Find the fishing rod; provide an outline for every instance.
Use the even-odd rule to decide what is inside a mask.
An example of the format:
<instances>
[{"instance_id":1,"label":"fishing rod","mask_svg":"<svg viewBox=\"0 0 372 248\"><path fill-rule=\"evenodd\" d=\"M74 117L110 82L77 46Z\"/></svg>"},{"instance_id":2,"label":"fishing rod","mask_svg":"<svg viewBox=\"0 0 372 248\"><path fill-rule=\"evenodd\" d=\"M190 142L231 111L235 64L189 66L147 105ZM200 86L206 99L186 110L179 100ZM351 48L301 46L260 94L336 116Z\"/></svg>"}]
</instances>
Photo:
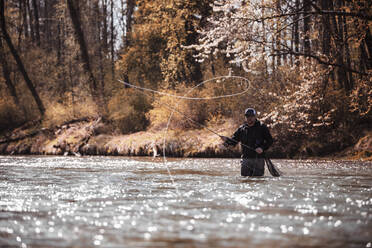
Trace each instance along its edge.
<instances>
[{"instance_id":1,"label":"fishing rod","mask_svg":"<svg viewBox=\"0 0 372 248\"><path fill-rule=\"evenodd\" d=\"M163 106L167 108L169 110L174 111L180 114L190 121L198 126L202 127L214 134L218 136L222 139L224 140L225 138L233 141L237 143L239 143L239 142L234 139L224 136L221 135L215 131L209 128L205 125L198 122L194 120L185 114L175 108L172 108L155 100L155 101L159 103ZM268 168L269 171L272 176L277 177L281 176L282 174L275 166L270 159L270 158L267 157L266 153L264 153L264 159ZM256 152L257 151L253 148L241 142L240 143L240 145L248 149Z\"/></svg>"},{"instance_id":2,"label":"fishing rod","mask_svg":"<svg viewBox=\"0 0 372 248\"><path fill-rule=\"evenodd\" d=\"M233 139L225 136L221 135L215 131L203 124L192 119L192 118L175 108L170 107L167 105L155 99L154 100L155 102L166 108L171 111L176 112L184 117L192 123L207 130L221 138L221 139L225 141L225 139L231 140L237 143L239 143L239 141ZM196 98L184 97L173 95L158 91L141 87L130 84L125 82L121 80L117 80L120 82L139 91L143 94L151 97L150 95L144 92L145 91L149 91L155 93L157 93L174 97L183 99L200 100L214 99L233 96L237 94L220 96L216 98ZM270 172L272 176L279 177L282 173L278 170L264 152L264 158L268 167L269 171ZM241 142L240 141L241 146L256 152L257 151L253 148ZM235 76L227 76L229 77L233 77ZM242 77L237 77L240 78ZM212 80L207 80L210 81Z\"/></svg>"}]
</instances>

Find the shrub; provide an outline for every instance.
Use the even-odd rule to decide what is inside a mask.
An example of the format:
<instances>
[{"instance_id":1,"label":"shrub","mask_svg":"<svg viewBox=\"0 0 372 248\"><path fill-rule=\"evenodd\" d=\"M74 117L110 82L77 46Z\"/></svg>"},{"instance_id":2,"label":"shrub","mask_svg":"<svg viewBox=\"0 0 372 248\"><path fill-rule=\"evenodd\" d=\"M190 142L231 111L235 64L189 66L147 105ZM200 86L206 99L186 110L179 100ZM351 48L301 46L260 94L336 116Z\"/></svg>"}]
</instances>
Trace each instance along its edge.
<instances>
[{"instance_id":1,"label":"shrub","mask_svg":"<svg viewBox=\"0 0 372 248\"><path fill-rule=\"evenodd\" d=\"M17 127L22 124L25 120L25 116L23 116L21 112L15 105L12 101L7 101L3 98L1 99L0 100L0 133L2 133L2 131L9 130L13 128Z\"/></svg>"},{"instance_id":2,"label":"shrub","mask_svg":"<svg viewBox=\"0 0 372 248\"><path fill-rule=\"evenodd\" d=\"M173 129L186 129L194 127L198 127L196 123L203 123L205 119L205 114L201 112L201 103L194 101L182 100L169 96L160 96L153 104L154 108L150 110L147 116L150 121L150 129L157 130L163 129L167 126L169 118L171 117L170 128ZM178 94L174 91L167 91L168 93L173 94Z\"/></svg>"},{"instance_id":3,"label":"shrub","mask_svg":"<svg viewBox=\"0 0 372 248\"><path fill-rule=\"evenodd\" d=\"M42 125L49 128L60 125L66 122L71 120L85 117L90 118L96 117L97 115L96 105L93 101L91 97L87 96L80 96L77 101L72 102L71 92L67 92L69 93L65 93L63 97L64 101L59 100L52 97L50 101L44 100L45 102L46 110Z\"/></svg>"},{"instance_id":4,"label":"shrub","mask_svg":"<svg viewBox=\"0 0 372 248\"><path fill-rule=\"evenodd\" d=\"M150 103L145 95L132 89L121 89L111 98L108 104L109 119L113 124L114 128L124 134L143 130L147 127L149 122L146 117L146 113L151 107Z\"/></svg>"},{"instance_id":5,"label":"shrub","mask_svg":"<svg viewBox=\"0 0 372 248\"><path fill-rule=\"evenodd\" d=\"M217 79L212 79L199 87L193 88L179 85L176 90L170 90L166 91L167 95L160 96L154 103L154 108L147 114L150 121L150 128L157 130L165 128L168 122L169 117L173 113L169 128L175 129L202 128L203 125L208 124L224 122L222 118L235 118L241 121L243 111L248 105L249 92L239 96L230 97L214 98L222 96L239 93L247 89L248 85L239 79L233 78L221 78ZM169 95L187 96L193 98L207 98L203 100L180 99Z\"/></svg>"},{"instance_id":6,"label":"shrub","mask_svg":"<svg viewBox=\"0 0 372 248\"><path fill-rule=\"evenodd\" d=\"M361 118L365 118L371 120L372 118L372 83L371 85L372 78L366 79L358 79L356 83L355 82L356 86L353 90L350 97L351 99L350 110L355 113Z\"/></svg>"}]
</instances>

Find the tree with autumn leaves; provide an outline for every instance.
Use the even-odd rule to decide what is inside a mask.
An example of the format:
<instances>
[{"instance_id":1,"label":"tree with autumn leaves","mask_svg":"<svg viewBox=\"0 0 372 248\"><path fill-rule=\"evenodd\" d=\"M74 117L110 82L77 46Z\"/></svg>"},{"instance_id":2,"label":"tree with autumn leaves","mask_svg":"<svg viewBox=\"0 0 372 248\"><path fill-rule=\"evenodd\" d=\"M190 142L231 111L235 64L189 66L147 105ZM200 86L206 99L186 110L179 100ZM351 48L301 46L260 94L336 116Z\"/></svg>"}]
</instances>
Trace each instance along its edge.
<instances>
[{"instance_id":1,"label":"tree with autumn leaves","mask_svg":"<svg viewBox=\"0 0 372 248\"><path fill-rule=\"evenodd\" d=\"M68 0L58 1L26 0L16 1L1 1L1 37L0 48L2 73L0 77L0 125L2 130L15 128L36 119L43 126L51 126L75 119L103 117L107 124L123 133L139 131L166 123L169 110L163 107L175 102L168 97L147 96L120 83L117 79L154 90L168 91L173 94L183 94L202 81L228 74L242 76L250 81L250 89L246 95L233 98L206 102L183 101L179 104L187 114L197 121L208 125L230 119L239 124L241 111L250 104L259 110L261 119L270 125L277 137L291 146L290 150L295 153L314 144L325 151L339 150L354 142L371 121L372 15L370 1L292 0L259 0L255 1L215 0L166 0L104 0L84 1ZM194 96L207 97L241 91L241 83L232 79L227 81L213 80L193 91ZM176 128L191 128L186 123ZM177 123L185 123L180 116Z\"/></svg>"},{"instance_id":2,"label":"tree with autumn leaves","mask_svg":"<svg viewBox=\"0 0 372 248\"><path fill-rule=\"evenodd\" d=\"M325 151L342 149L371 123L372 89L372 39L372 7L370 1L332 1L328 0L316 1L306 0L244 1L223 0L213 2L213 14L209 19L209 24L203 29L198 43L191 47L199 51L197 58L202 63L213 54L225 54L231 64L241 68L249 75L259 81L257 90L262 92L261 96L267 99L265 104L257 102L257 107L263 114L263 120L271 124L281 136L295 136L297 151L302 145L305 149L308 142L321 141L315 144Z\"/></svg>"},{"instance_id":3,"label":"tree with autumn leaves","mask_svg":"<svg viewBox=\"0 0 372 248\"><path fill-rule=\"evenodd\" d=\"M179 83L185 83L191 85L201 81L202 75L200 64L195 61L193 56L194 52L183 47L196 43L198 35L197 31L210 11L209 3L213 1L202 1L198 0L188 1L181 1L177 0L167 1L137 1L138 5L133 17L133 24L129 35L129 44L120 51L121 58L118 63L120 64L119 69L127 76L129 81L149 86L170 87L175 87Z\"/></svg>"},{"instance_id":4,"label":"tree with autumn leaves","mask_svg":"<svg viewBox=\"0 0 372 248\"><path fill-rule=\"evenodd\" d=\"M2 1L0 2L1 40L0 45L2 74L0 83L7 87L1 87L0 113L0 125L2 130L11 129L36 120L43 126L55 125L70 120L98 116L106 116L107 99L113 90L109 83L113 82L116 53L113 48L117 42L116 37L119 28L115 29L114 24L114 1L105 0L87 1L70 0L66 1L44 1L36 0Z\"/></svg>"}]
</instances>

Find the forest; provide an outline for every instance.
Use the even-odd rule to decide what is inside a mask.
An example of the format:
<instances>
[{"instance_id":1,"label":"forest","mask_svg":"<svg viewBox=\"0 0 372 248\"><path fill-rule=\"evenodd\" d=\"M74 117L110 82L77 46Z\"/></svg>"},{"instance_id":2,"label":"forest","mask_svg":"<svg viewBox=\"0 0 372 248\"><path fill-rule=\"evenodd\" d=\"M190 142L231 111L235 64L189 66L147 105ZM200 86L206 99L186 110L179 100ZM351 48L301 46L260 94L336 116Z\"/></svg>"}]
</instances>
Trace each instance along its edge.
<instances>
[{"instance_id":1,"label":"forest","mask_svg":"<svg viewBox=\"0 0 372 248\"><path fill-rule=\"evenodd\" d=\"M113 137L140 134L139 139L146 133L162 133L165 128L173 130L172 135L183 137L199 136L205 127L230 135L244 120L244 108L253 107L258 111L258 119L268 125L275 139L271 154L276 157L329 156L348 150L350 155L370 158L372 143L372 2L368 0L239 0L7 0L0 0L0 23L1 27L0 52L0 153L12 153L10 147L20 146L44 130L50 130L39 143L50 141L57 130L68 123L101 123L100 130L94 133ZM186 96L199 99L180 99L173 96ZM83 144L78 146L76 152L89 142L86 138ZM129 85L154 91L142 91ZM172 121L167 123L173 110ZM233 95L233 97L215 97Z\"/></svg>"}]
</instances>

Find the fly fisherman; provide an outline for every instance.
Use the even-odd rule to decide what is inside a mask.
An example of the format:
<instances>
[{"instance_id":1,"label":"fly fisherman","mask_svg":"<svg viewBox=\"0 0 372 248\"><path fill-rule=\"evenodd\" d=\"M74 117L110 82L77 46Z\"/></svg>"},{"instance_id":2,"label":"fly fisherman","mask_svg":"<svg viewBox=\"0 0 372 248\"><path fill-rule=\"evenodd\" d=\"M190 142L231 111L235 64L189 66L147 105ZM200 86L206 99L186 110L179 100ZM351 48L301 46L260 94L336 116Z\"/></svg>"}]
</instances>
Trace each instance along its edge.
<instances>
[{"instance_id":1,"label":"fly fisherman","mask_svg":"<svg viewBox=\"0 0 372 248\"><path fill-rule=\"evenodd\" d=\"M223 141L224 141L223 145L227 147L230 146L234 146L240 142L242 150L241 171L241 176L264 176L264 171L265 159L264 152L273 144L273 139L271 135L269 130L266 125L260 123L256 118L256 111L252 108L247 108L245 111L245 123L238 128L235 132L231 138L220 136Z\"/></svg>"}]
</instances>

